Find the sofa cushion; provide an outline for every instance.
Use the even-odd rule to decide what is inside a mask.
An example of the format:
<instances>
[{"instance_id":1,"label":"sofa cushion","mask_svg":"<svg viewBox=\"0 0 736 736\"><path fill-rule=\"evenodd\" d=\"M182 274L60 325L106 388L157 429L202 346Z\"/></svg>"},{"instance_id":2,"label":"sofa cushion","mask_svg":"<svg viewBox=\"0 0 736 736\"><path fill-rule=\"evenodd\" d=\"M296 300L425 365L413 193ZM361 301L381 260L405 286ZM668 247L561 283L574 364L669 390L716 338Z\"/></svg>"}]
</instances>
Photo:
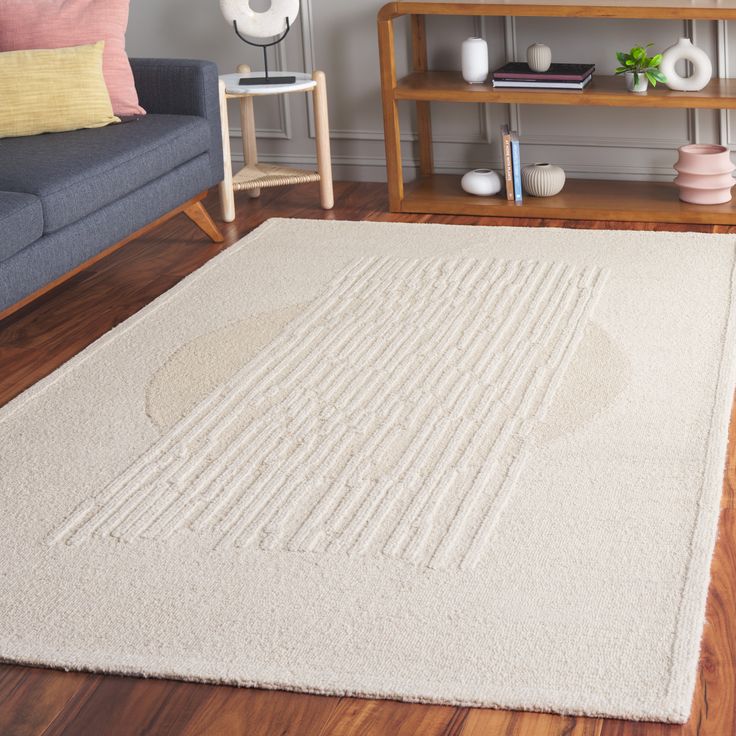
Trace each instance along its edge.
<instances>
[{"instance_id":1,"label":"sofa cushion","mask_svg":"<svg viewBox=\"0 0 736 736\"><path fill-rule=\"evenodd\" d=\"M40 238L43 232L43 219L41 201L34 195L0 191L0 262L10 257L25 247Z\"/></svg>"},{"instance_id":2,"label":"sofa cushion","mask_svg":"<svg viewBox=\"0 0 736 736\"><path fill-rule=\"evenodd\" d=\"M202 117L179 115L147 115L128 122L103 128L0 140L0 190L30 193L38 196L42 201L45 233L53 232L80 219L122 197L208 150L210 143L210 129L207 121Z\"/></svg>"},{"instance_id":3,"label":"sofa cushion","mask_svg":"<svg viewBox=\"0 0 736 736\"><path fill-rule=\"evenodd\" d=\"M115 115L132 115L145 113L139 104L129 61L125 51L125 37L129 12L129 0L31 0L0 0L0 51L9 51L33 49L52 49L91 44L104 39L103 70Z\"/></svg>"},{"instance_id":4,"label":"sofa cushion","mask_svg":"<svg viewBox=\"0 0 736 736\"><path fill-rule=\"evenodd\" d=\"M57 49L43 49L0 52L0 98L3 103L0 107L0 137L32 136L38 134L100 127L121 121L113 113L109 95L102 72L102 56L104 41L95 44Z\"/></svg>"}]
</instances>

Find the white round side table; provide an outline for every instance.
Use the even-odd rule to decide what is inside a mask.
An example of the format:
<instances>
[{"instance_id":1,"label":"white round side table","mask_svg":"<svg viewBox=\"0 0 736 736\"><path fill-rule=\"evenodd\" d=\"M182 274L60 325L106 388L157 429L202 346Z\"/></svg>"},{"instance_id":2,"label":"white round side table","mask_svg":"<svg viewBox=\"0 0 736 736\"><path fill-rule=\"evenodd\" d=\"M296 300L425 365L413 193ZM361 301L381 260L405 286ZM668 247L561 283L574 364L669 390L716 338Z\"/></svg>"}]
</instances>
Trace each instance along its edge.
<instances>
[{"instance_id":1,"label":"white round side table","mask_svg":"<svg viewBox=\"0 0 736 736\"><path fill-rule=\"evenodd\" d=\"M290 84L270 85L260 84L254 85L240 84L240 80L263 75L251 73L249 65L239 65L237 73L221 75L219 80L224 166L224 179L220 186L223 221L232 222L235 218L234 191L247 191L251 197L259 197L261 188L320 181L320 203L323 209L330 209L334 206L327 100L325 74L321 71L314 71L312 75L287 72L273 72L270 76L296 76L296 81ZM313 93L316 140L317 171L313 172L279 165L262 164L258 162L253 106L253 97L286 94L295 92ZM227 99L239 99L244 163L244 167L234 175L232 170Z\"/></svg>"}]
</instances>

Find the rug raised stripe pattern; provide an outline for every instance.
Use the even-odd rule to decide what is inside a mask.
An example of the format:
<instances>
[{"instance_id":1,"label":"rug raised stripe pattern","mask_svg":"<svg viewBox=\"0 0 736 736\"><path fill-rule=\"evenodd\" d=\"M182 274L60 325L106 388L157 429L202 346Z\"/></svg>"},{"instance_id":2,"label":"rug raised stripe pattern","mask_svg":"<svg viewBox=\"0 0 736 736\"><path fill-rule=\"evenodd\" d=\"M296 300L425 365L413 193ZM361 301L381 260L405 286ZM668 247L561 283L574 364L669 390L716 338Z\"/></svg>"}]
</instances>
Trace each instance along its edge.
<instances>
[{"instance_id":1,"label":"rug raised stripe pattern","mask_svg":"<svg viewBox=\"0 0 736 736\"><path fill-rule=\"evenodd\" d=\"M605 278L604 269L555 263L457 258L403 259L377 257L360 259L334 280L325 293L260 354L186 416L96 497L85 500L50 539L75 545L106 537L128 542L165 539L180 533L200 533L219 545L317 553L379 554L434 568L475 567L486 553L493 527L530 451L530 434L544 414L584 330Z\"/></svg>"}]
</instances>

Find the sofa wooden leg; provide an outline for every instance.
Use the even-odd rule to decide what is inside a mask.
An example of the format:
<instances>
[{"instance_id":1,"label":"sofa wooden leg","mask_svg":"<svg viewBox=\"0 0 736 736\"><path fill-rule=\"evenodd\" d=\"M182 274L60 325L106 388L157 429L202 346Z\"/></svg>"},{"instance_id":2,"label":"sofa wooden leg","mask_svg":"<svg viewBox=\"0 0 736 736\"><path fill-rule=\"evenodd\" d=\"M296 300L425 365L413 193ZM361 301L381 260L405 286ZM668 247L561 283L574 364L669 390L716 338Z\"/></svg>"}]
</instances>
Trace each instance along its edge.
<instances>
[{"instance_id":1,"label":"sofa wooden leg","mask_svg":"<svg viewBox=\"0 0 736 736\"><path fill-rule=\"evenodd\" d=\"M184 209L184 213L191 220L214 242L223 242L224 237L200 200L191 204Z\"/></svg>"}]
</instances>

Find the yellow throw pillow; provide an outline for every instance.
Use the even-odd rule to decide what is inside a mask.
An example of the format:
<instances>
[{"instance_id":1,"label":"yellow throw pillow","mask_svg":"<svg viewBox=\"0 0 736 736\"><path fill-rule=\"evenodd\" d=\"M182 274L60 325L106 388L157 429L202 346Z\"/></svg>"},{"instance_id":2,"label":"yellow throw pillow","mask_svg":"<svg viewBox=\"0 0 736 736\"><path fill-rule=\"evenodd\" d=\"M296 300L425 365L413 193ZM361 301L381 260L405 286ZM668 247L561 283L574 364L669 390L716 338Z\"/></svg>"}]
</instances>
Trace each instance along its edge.
<instances>
[{"instance_id":1,"label":"yellow throw pillow","mask_svg":"<svg viewBox=\"0 0 736 736\"><path fill-rule=\"evenodd\" d=\"M121 120L114 115L103 74L102 63L104 40L94 44L64 48L0 52L0 138L33 135L41 133L60 132L86 128L102 127Z\"/></svg>"}]
</instances>

